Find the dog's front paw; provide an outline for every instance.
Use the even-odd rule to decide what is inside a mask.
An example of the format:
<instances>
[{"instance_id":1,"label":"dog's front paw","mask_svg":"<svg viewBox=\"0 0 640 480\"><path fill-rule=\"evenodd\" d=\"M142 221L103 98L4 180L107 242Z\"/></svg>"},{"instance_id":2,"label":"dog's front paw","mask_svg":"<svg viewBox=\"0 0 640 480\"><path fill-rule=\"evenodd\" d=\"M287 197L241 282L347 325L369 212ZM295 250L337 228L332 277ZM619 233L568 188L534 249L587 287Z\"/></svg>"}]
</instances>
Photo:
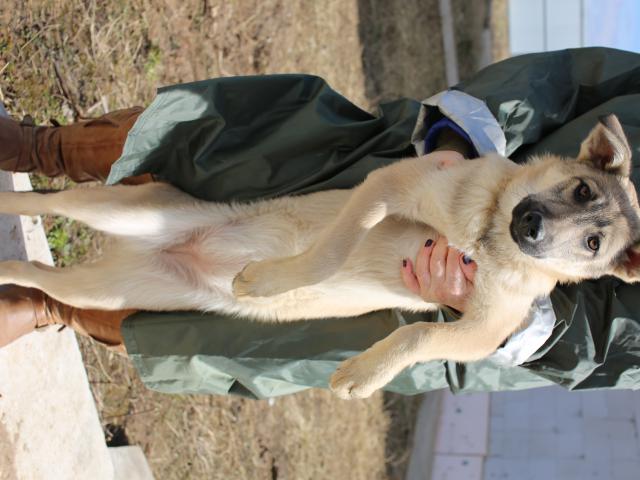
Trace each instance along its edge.
<instances>
[{"instance_id":1,"label":"dog's front paw","mask_svg":"<svg viewBox=\"0 0 640 480\"><path fill-rule=\"evenodd\" d=\"M232 284L233 293L237 298L248 297L255 297L268 296L268 286L263 278L260 262L251 262L239 273L235 277Z\"/></svg>"},{"instance_id":2,"label":"dog's front paw","mask_svg":"<svg viewBox=\"0 0 640 480\"><path fill-rule=\"evenodd\" d=\"M259 262L250 262L234 279L232 285L233 293L237 298L248 297L268 297L283 293L291 289L285 283L286 277L281 273L277 263L274 261L261 261Z\"/></svg>"},{"instance_id":3,"label":"dog's front paw","mask_svg":"<svg viewBox=\"0 0 640 480\"><path fill-rule=\"evenodd\" d=\"M391 381L394 375L392 369L376 360L369 350L359 355L352 357L341 363L330 379L330 388L336 395L343 399L366 398Z\"/></svg>"}]
</instances>

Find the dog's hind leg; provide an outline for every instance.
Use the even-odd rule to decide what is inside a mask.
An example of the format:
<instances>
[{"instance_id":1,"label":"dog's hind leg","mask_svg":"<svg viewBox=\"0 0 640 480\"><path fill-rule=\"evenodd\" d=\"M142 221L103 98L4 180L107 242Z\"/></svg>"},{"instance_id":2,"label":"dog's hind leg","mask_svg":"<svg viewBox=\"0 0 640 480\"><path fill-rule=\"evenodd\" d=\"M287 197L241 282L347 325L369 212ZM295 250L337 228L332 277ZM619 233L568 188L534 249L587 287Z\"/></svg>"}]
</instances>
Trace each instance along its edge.
<instances>
[{"instance_id":1,"label":"dog's hind leg","mask_svg":"<svg viewBox=\"0 0 640 480\"><path fill-rule=\"evenodd\" d=\"M34 216L41 214L62 215L82 222L95 229L116 235L131 236L153 235L165 232L170 233L172 229L179 229L181 220L180 208L201 202L169 185L160 183L151 183L137 186L103 186L92 188L79 188L52 193L20 192L0 192L0 212L4 213Z\"/></svg>"},{"instance_id":2,"label":"dog's hind leg","mask_svg":"<svg viewBox=\"0 0 640 480\"><path fill-rule=\"evenodd\" d=\"M0 263L0 284L12 284L39 289L59 301L78 308L108 310L130 309L161 310L195 309L199 306L196 301L199 295L192 287L159 269L154 268L149 258L132 258L115 256L115 258L104 259L94 263L74 266L66 268L56 268L36 262L6 261Z\"/></svg>"}]
</instances>

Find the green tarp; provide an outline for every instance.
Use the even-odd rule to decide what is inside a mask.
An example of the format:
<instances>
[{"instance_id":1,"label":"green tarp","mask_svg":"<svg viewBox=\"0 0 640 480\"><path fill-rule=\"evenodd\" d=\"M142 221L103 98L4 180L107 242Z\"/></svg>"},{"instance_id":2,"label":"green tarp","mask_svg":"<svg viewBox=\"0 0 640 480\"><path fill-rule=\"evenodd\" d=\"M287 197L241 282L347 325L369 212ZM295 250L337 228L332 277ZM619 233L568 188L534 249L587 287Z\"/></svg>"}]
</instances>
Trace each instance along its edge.
<instances>
[{"instance_id":1,"label":"green tarp","mask_svg":"<svg viewBox=\"0 0 640 480\"><path fill-rule=\"evenodd\" d=\"M366 177L367 172L414 153L409 141L421 104L408 98L381 106L377 117L362 111L327 86L321 78L304 75L277 75L273 76L225 78L163 88L130 132L122 157L113 168L110 181L149 172L199 197L216 201L240 201L354 186ZM359 318L331 319L272 325L210 313L136 313L123 323L123 334L130 357L147 387L167 393L232 393L261 398L291 393L309 387L326 387L330 375L340 361L363 350L405 321L443 321L444 313L419 316L390 311L373 313ZM456 88L484 100L506 134L508 154L517 161L534 152L548 151L575 156L581 141L603 113L617 113L634 149L634 182L637 178L640 117L640 55L610 49L590 48L521 56L490 66ZM454 391L523 389L556 383L571 388L635 388L640 370L640 288L610 278L557 288L551 296L557 320L552 336L528 362L518 367L502 367L490 359L466 365L449 362L432 362L415 366L403 372L385 389L408 394L449 386Z\"/></svg>"}]
</instances>

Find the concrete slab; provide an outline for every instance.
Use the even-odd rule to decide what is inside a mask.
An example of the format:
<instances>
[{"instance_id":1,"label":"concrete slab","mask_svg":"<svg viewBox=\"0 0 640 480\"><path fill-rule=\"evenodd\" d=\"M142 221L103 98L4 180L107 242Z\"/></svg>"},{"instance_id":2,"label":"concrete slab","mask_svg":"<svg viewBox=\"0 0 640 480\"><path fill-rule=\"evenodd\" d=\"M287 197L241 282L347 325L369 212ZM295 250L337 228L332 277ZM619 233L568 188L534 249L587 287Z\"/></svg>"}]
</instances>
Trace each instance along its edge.
<instances>
[{"instance_id":1,"label":"concrete slab","mask_svg":"<svg viewBox=\"0 0 640 480\"><path fill-rule=\"evenodd\" d=\"M485 465L485 479L503 478L516 472L527 472L523 479L538 479L557 478L565 480L578 479L638 479L640 443L640 428L635 413L635 407L640 404L640 392L624 390L570 392L555 386L520 392L500 392L491 394L490 446ZM516 416L519 420L516 424L513 420Z\"/></svg>"},{"instance_id":2,"label":"concrete slab","mask_svg":"<svg viewBox=\"0 0 640 480\"><path fill-rule=\"evenodd\" d=\"M114 478L114 469L105 441L80 354L74 335L69 329L58 333L56 328L42 333L32 333L0 351L0 480L75 480L79 479L110 480ZM17 258L52 263L43 229L38 218L0 216L0 259ZM0 190L24 190L30 187L28 177L23 174L13 175L0 171Z\"/></svg>"},{"instance_id":3,"label":"concrete slab","mask_svg":"<svg viewBox=\"0 0 640 480\"><path fill-rule=\"evenodd\" d=\"M121 447L110 447L109 450L113 462L115 474L114 478L117 480L154 480L152 473L142 449L138 446L123 446Z\"/></svg>"},{"instance_id":4,"label":"concrete slab","mask_svg":"<svg viewBox=\"0 0 640 480\"><path fill-rule=\"evenodd\" d=\"M439 390L437 391L429 392L423 395L416 422L416 427L413 440L413 446L405 478L405 480L424 480L438 477L432 477L432 473L436 468L434 464L439 423L442 416L442 407L444 402L445 390ZM438 464L438 471L441 471L446 462L443 462L441 458Z\"/></svg>"}]
</instances>

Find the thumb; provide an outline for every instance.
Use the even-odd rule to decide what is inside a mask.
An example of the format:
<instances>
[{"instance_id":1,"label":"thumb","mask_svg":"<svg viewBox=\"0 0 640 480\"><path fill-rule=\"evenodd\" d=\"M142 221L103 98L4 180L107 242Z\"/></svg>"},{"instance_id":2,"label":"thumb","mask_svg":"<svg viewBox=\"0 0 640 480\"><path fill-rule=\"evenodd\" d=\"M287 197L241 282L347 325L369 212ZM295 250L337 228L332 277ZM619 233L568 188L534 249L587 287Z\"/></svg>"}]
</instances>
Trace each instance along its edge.
<instances>
[{"instance_id":1,"label":"thumb","mask_svg":"<svg viewBox=\"0 0 640 480\"><path fill-rule=\"evenodd\" d=\"M402 268L401 273L404 284L409 290L416 294L420 295L420 286L417 278L414 271L412 262L408 259L404 259Z\"/></svg>"}]
</instances>

